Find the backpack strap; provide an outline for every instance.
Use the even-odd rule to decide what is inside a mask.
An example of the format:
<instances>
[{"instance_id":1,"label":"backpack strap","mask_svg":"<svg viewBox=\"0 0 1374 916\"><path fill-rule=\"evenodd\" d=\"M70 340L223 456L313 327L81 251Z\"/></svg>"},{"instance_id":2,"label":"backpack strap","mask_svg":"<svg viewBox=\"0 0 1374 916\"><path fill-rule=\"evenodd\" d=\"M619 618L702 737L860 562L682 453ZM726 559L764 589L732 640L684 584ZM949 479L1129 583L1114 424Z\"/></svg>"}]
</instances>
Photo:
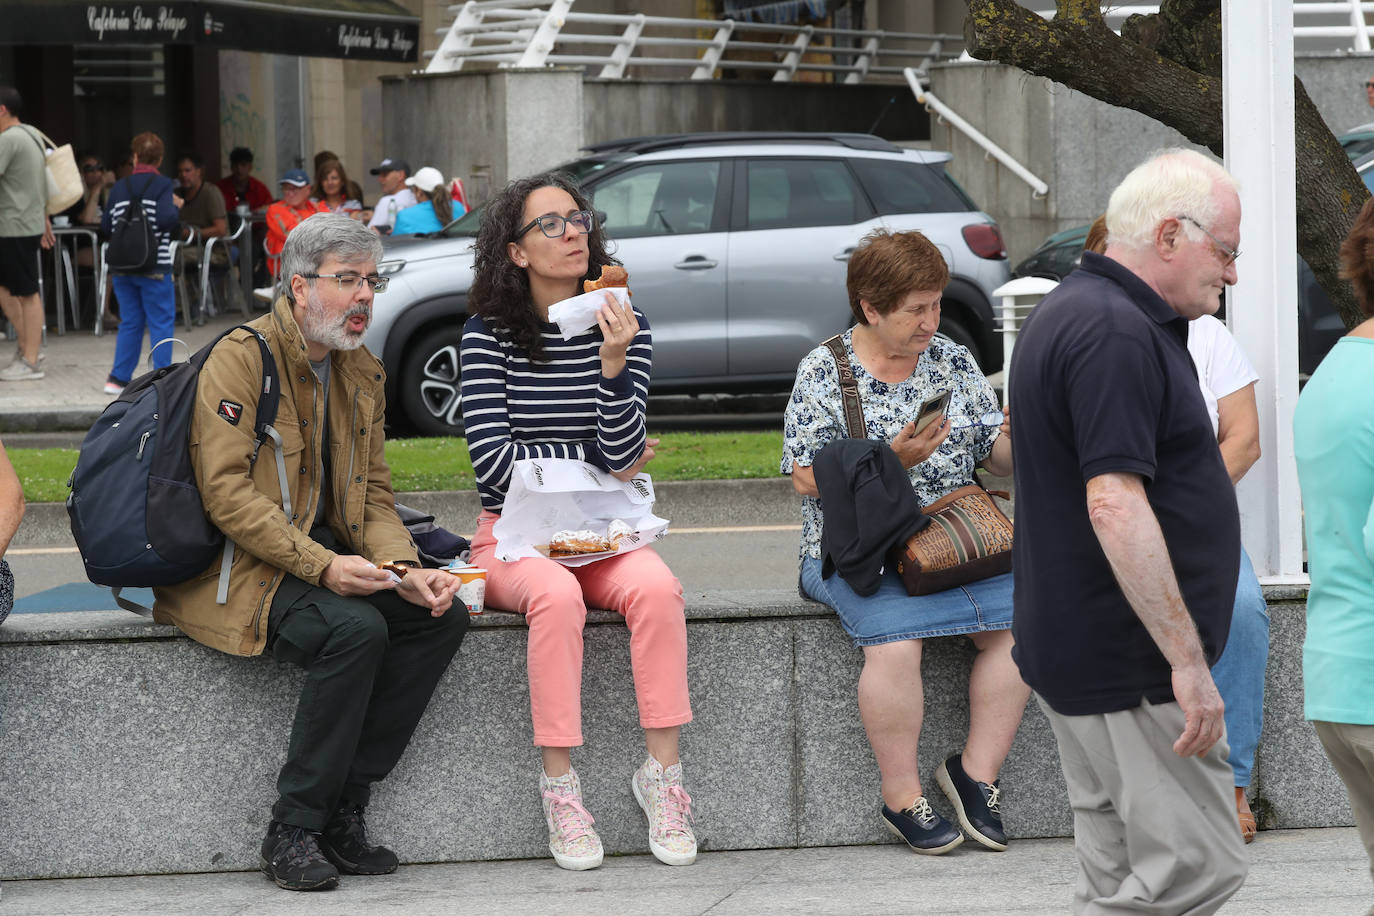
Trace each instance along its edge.
<instances>
[{"instance_id":1,"label":"backpack strap","mask_svg":"<svg viewBox=\"0 0 1374 916\"><path fill-rule=\"evenodd\" d=\"M836 363L848 434L849 438L860 439L867 438L862 406L856 380L842 340L842 335L836 334L822 343L830 350Z\"/></svg>"},{"instance_id":2,"label":"backpack strap","mask_svg":"<svg viewBox=\"0 0 1374 916\"><path fill-rule=\"evenodd\" d=\"M250 459L250 469L255 464L261 447L269 438L272 442L284 513L288 520L292 516L292 506L288 487L281 436L274 427L280 399L280 387L274 358L264 337L259 331L247 325L239 325L225 331L216 342L236 330L243 329L250 332L259 345L263 370L262 383L256 408L254 431L255 440ZM226 536L216 596L216 604L227 604L229 580L235 543ZM203 351L207 356L213 344Z\"/></svg>"}]
</instances>

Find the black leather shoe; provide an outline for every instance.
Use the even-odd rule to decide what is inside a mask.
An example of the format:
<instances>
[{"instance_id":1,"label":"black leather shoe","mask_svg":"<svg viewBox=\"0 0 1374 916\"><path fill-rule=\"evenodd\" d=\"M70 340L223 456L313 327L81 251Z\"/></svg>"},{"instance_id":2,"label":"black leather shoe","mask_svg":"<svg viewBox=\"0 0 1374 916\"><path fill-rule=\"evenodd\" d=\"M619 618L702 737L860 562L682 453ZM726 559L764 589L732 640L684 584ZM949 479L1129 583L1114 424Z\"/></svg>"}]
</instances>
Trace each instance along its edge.
<instances>
[{"instance_id":1,"label":"black leather shoe","mask_svg":"<svg viewBox=\"0 0 1374 916\"><path fill-rule=\"evenodd\" d=\"M970 778L962 767L961 755L955 754L942 763L936 771L937 782L955 808L958 820L965 831L983 846L996 851L1006 851L1007 841L1000 816L1000 779L990 785Z\"/></svg>"},{"instance_id":2,"label":"black leather shoe","mask_svg":"<svg viewBox=\"0 0 1374 916\"><path fill-rule=\"evenodd\" d=\"M929 855L941 855L959 846L964 840L963 834L947 820L933 810L923 795L916 800L910 808L895 812L884 804L882 808L882 815L889 829L905 841L910 848L917 853Z\"/></svg>"},{"instance_id":3,"label":"black leather shoe","mask_svg":"<svg viewBox=\"0 0 1374 916\"><path fill-rule=\"evenodd\" d=\"M262 844L260 863L261 870L279 886L285 889L303 891L332 889L338 885L339 870L325 858L318 844L318 834L301 827L274 821L270 824Z\"/></svg>"},{"instance_id":4,"label":"black leather shoe","mask_svg":"<svg viewBox=\"0 0 1374 916\"><path fill-rule=\"evenodd\" d=\"M368 842L362 807L345 807L338 810L320 836L320 846L325 856L345 874L362 875L379 875L393 873L399 865L397 856L386 847L373 845Z\"/></svg>"}]
</instances>

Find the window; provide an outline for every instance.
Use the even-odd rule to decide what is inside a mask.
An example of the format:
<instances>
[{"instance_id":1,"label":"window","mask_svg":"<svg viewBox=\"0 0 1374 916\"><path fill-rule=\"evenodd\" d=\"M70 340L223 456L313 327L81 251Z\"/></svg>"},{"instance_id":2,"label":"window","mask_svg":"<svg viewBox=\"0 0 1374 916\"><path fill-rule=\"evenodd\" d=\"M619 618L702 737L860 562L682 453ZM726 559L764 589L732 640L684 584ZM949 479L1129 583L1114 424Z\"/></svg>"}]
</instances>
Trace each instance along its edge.
<instances>
[{"instance_id":1,"label":"window","mask_svg":"<svg viewBox=\"0 0 1374 916\"><path fill-rule=\"evenodd\" d=\"M753 160L748 163L748 200L747 229L769 229L829 225L847 225L860 221L859 189L844 162L837 160Z\"/></svg>"},{"instance_id":2,"label":"window","mask_svg":"<svg viewBox=\"0 0 1374 916\"><path fill-rule=\"evenodd\" d=\"M697 160L683 162L657 163L627 170L611 176L596 186L593 195L593 207L605 214L605 230L611 237L622 238L710 232L713 226L720 165L718 160Z\"/></svg>"},{"instance_id":3,"label":"window","mask_svg":"<svg viewBox=\"0 0 1374 916\"><path fill-rule=\"evenodd\" d=\"M880 214L886 215L903 213L958 212L975 209L946 175L941 167L909 162L855 158L852 163Z\"/></svg>"}]
</instances>

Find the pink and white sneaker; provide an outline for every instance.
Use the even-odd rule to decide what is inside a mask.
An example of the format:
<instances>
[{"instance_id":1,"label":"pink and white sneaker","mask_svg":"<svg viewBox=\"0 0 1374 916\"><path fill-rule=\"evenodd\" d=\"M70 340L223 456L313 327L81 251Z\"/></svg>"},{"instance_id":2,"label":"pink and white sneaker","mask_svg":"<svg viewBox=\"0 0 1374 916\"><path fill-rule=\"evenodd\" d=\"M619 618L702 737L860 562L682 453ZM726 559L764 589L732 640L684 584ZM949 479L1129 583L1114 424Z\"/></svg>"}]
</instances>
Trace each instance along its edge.
<instances>
[{"instance_id":1,"label":"pink and white sneaker","mask_svg":"<svg viewBox=\"0 0 1374 916\"><path fill-rule=\"evenodd\" d=\"M568 773L552 779L541 772L540 787L544 812L549 831L549 848L558 866L570 870L585 870L595 868L602 864L604 852L600 839L593 827L594 819L582 804L580 781L571 767Z\"/></svg>"},{"instance_id":2,"label":"pink and white sneaker","mask_svg":"<svg viewBox=\"0 0 1374 916\"><path fill-rule=\"evenodd\" d=\"M697 853L697 844L692 828L691 799L682 787L682 769L680 763L664 768L651 755L632 777L632 790L638 803L648 819L650 848L654 856L665 864L677 866L694 864Z\"/></svg>"}]
</instances>

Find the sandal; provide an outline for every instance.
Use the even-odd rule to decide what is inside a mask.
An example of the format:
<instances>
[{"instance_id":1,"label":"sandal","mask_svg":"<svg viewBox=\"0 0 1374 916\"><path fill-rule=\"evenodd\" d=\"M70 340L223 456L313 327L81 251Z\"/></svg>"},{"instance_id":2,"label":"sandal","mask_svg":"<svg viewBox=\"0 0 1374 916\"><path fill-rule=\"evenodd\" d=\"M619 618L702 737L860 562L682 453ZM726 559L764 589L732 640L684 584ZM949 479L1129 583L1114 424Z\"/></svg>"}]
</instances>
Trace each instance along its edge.
<instances>
[{"instance_id":1,"label":"sandal","mask_svg":"<svg viewBox=\"0 0 1374 916\"><path fill-rule=\"evenodd\" d=\"M1249 844L1257 837L1257 821L1249 805L1244 787L1235 787L1236 799L1236 807L1240 831L1244 843Z\"/></svg>"}]
</instances>

